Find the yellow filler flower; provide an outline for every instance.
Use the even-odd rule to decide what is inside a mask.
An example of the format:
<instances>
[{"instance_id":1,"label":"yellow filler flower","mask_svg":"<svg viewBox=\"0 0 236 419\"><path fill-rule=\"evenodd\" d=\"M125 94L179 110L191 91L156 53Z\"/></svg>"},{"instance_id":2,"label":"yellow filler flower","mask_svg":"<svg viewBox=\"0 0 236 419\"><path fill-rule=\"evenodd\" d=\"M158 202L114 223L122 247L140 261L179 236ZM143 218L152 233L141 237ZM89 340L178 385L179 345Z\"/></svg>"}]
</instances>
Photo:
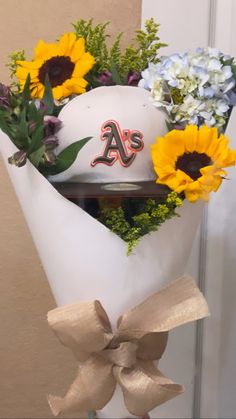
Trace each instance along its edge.
<instances>
[{"instance_id":1,"label":"yellow filler flower","mask_svg":"<svg viewBox=\"0 0 236 419\"><path fill-rule=\"evenodd\" d=\"M42 99L44 92L45 75L48 75L50 83L52 87L53 97L57 100L67 97L74 93L79 94L86 92L87 81L83 78L95 63L95 59L89 52L85 52L85 41L82 37L77 40L75 33L65 33L57 43L48 44L41 40L38 43L35 49L34 59L31 61L17 61L17 68L16 75L19 80L20 86L22 91L28 75L30 73L31 81L30 89L32 97Z\"/></svg>"},{"instance_id":2,"label":"yellow filler flower","mask_svg":"<svg viewBox=\"0 0 236 419\"><path fill-rule=\"evenodd\" d=\"M189 125L183 130L172 130L162 137L158 137L156 143L151 148L152 158L155 170L158 176L157 183L164 184L174 191L178 193L184 192L186 197L190 202L194 202L201 198L208 202L210 191L217 191L223 179L228 173L222 168L235 165L236 159L236 150L230 150L228 146L229 141L227 137L222 134L218 137L218 133L217 128L210 128L206 126L198 127L194 125Z\"/></svg>"}]
</instances>

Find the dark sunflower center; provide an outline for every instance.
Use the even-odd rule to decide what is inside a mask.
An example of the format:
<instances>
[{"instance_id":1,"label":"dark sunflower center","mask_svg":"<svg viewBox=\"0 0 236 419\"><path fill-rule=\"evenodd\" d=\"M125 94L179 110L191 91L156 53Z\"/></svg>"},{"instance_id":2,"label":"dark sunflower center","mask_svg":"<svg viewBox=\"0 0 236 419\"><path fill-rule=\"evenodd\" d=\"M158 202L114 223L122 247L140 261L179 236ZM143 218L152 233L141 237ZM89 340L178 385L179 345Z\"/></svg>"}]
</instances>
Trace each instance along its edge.
<instances>
[{"instance_id":1,"label":"dark sunflower center","mask_svg":"<svg viewBox=\"0 0 236 419\"><path fill-rule=\"evenodd\" d=\"M176 169L180 169L184 172L194 180L196 180L200 177L202 176L200 172L200 169L206 166L210 166L212 162L209 156L204 153L193 152L191 153L185 153L179 157L178 158L176 164Z\"/></svg>"},{"instance_id":2,"label":"dark sunflower center","mask_svg":"<svg viewBox=\"0 0 236 419\"><path fill-rule=\"evenodd\" d=\"M38 76L41 83L44 84L46 75L48 74L49 80L52 87L55 87L64 83L65 80L70 79L74 69L74 63L72 63L69 57L63 56L55 56L45 62L42 66L39 71L39 76Z\"/></svg>"}]
</instances>

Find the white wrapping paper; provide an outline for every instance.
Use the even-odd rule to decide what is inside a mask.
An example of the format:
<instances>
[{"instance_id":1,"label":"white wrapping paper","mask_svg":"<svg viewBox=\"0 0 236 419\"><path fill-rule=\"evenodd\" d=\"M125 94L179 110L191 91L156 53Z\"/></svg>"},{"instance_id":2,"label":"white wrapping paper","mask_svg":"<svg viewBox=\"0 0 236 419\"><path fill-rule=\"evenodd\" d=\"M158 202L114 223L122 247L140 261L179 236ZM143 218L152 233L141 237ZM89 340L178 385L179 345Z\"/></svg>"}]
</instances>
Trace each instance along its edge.
<instances>
[{"instance_id":1,"label":"white wrapping paper","mask_svg":"<svg viewBox=\"0 0 236 419\"><path fill-rule=\"evenodd\" d=\"M53 294L58 305L72 303L77 301L97 299L101 301L114 327L119 316L132 307L142 302L145 298L158 290L164 285L185 272L185 267L191 248L192 243L202 212L203 206L202 202L191 204L185 201L183 207L178 210L181 217L174 218L164 223L158 231L143 237L131 256L127 256L127 246L125 242L100 223L77 206L60 195L53 187L29 162L20 169L7 163L7 158L17 150L6 135L1 132L0 147L8 171L49 281ZM99 412L99 416L107 419L131 417L124 405L121 391L118 387L112 399L103 410ZM158 417L158 409L154 409L151 413L151 417Z\"/></svg>"}]
</instances>

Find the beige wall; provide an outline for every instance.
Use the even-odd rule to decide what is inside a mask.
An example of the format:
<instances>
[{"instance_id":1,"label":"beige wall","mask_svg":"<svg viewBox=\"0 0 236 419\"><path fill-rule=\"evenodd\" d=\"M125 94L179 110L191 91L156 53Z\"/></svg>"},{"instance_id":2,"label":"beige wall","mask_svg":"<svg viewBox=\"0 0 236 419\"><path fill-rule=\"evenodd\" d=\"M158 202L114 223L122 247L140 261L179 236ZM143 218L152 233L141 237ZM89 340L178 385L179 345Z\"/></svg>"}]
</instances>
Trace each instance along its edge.
<instances>
[{"instance_id":1,"label":"beige wall","mask_svg":"<svg viewBox=\"0 0 236 419\"><path fill-rule=\"evenodd\" d=\"M8 69L4 66L8 61L8 55L14 50L24 49L30 59L35 45L39 39L43 39L48 42L52 42L56 39L64 32L73 30L71 23L76 21L81 18L86 19L94 18L94 22L111 22L109 31L111 35L118 32L124 32L123 44L127 44L132 37L135 30L140 27L141 15L141 0L39 0L0 0L0 15L1 19L0 32L0 79L6 82L9 80L8 75Z\"/></svg>"},{"instance_id":2,"label":"beige wall","mask_svg":"<svg viewBox=\"0 0 236 419\"><path fill-rule=\"evenodd\" d=\"M70 353L59 344L54 336L47 326L46 319L46 312L55 306L46 278L40 263L17 201L4 167L1 160L0 165L0 189L1 193L0 210L0 372L0 418L47 418L51 416L46 400L46 394L53 390L62 395L74 376L76 365ZM111 21L111 32L124 31L124 44L131 39L134 30L140 27L141 0L0 0L0 14L1 18L0 33L0 79L7 83L8 79L7 70L4 65L7 55L14 50L25 48L26 52L30 53L38 39L42 38L48 41L54 41L62 32L71 30L70 22L80 18L88 19L93 16L95 21Z\"/></svg>"}]
</instances>

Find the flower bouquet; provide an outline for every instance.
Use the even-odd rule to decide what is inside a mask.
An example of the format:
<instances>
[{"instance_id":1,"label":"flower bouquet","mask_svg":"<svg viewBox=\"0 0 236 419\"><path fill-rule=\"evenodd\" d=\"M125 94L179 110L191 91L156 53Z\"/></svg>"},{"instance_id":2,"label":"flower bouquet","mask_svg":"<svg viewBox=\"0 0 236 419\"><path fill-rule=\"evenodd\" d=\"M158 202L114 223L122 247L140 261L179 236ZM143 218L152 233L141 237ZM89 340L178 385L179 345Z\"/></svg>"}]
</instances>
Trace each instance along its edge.
<instances>
[{"instance_id":1,"label":"flower bouquet","mask_svg":"<svg viewBox=\"0 0 236 419\"><path fill-rule=\"evenodd\" d=\"M106 45L106 24L93 25L92 21L79 21L74 26L74 32L64 34L57 43L48 44L39 40L33 60L27 62L23 51L13 52L9 66L16 80L11 87L0 85L0 126L2 130L0 147L11 178L52 289L58 308L48 313L48 321L62 343L71 349L79 364L78 375L64 398L49 396L49 402L54 415L74 411L87 414L97 411L99 417L156 416L159 405L181 393L183 388L162 374L156 366L166 347L168 332L175 327L206 316L209 312L204 298L192 280L184 275L193 239L202 214L203 202L208 200L211 191L216 191L226 176L225 167L235 165L236 151L230 150L227 137L223 134L234 102L235 76L233 59L211 49L199 50L195 53L159 58L158 49L165 46L157 36L159 26L152 19L146 22L145 29L137 32L136 46L131 45L122 53L120 49L120 33L110 49Z\"/></svg>"}]
</instances>

